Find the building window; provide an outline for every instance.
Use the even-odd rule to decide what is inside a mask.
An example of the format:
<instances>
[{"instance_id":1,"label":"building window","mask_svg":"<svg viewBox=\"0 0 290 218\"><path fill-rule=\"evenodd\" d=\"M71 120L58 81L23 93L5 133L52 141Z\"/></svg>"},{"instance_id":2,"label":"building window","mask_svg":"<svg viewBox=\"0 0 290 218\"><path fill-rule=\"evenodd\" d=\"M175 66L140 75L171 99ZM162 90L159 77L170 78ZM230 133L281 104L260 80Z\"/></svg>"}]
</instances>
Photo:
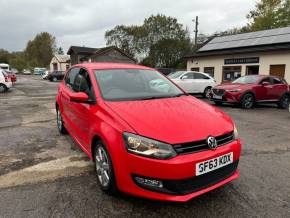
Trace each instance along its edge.
<instances>
[{"instance_id":1,"label":"building window","mask_svg":"<svg viewBox=\"0 0 290 218\"><path fill-rule=\"evenodd\" d=\"M214 67L204 67L204 73L206 73L212 77L214 78Z\"/></svg>"},{"instance_id":2,"label":"building window","mask_svg":"<svg viewBox=\"0 0 290 218\"><path fill-rule=\"evenodd\" d=\"M241 77L241 71L242 67L240 66L226 66L228 67L223 67L223 81L232 81L240 77Z\"/></svg>"},{"instance_id":3,"label":"building window","mask_svg":"<svg viewBox=\"0 0 290 218\"><path fill-rule=\"evenodd\" d=\"M246 75L258 75L259 73L259 66L258 65L256 66L246 66Z\"/></svg>"},{"instance_id":4,"label":"building window","mask_svg":"<svg viewBox=\"0 0 290 218\"><path fill-rule=\"evenodd\" d=\"M190 69L192 70L191 71L199 72L199 67L194 67Z\"/></svg>"}]
</instances>

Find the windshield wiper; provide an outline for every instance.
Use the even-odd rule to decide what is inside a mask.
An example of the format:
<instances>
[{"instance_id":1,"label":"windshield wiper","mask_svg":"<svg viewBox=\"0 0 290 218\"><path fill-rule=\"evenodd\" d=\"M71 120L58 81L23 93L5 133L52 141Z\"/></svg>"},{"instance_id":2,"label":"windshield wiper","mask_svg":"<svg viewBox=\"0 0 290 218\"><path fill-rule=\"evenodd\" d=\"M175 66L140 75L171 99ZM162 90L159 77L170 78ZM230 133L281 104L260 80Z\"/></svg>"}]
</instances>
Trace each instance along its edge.
<instances>
[{"instance_id":1,"label":"windshield wiper","mask_svg":"<svg viewBox=\"0 0 290 218\"><path fill-rule=\"evenodd\" d=\"M178 93L180 94L169 96L151 96L135 99L138 100L147 100L158 99L167 98L171 98L183 96L187 96L190 94L184 93Z\"/></svg>"}]
</instances>

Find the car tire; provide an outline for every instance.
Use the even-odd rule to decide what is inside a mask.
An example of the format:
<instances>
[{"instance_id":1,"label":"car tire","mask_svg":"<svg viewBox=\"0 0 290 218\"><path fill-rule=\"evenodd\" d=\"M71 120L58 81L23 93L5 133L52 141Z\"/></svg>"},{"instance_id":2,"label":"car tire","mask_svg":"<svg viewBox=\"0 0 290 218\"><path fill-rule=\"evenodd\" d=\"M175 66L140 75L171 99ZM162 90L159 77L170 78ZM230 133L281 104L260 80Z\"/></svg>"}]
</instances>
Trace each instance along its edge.
<instances>
[{"instance_id":1,"label":"car tire","mask_svg":"<svg viewBox=\"0 0 290 218\"><path fill-rule=\"evenodd\" d=\"M8 89L6 85L4 84L0 84L0 93L3 93L7 91Z\"/></svg>"},{"instance_id":2,"label":"car tire","mask_svg":"<svg viewBox=\"0 0 290 218\"><path fill-rule=\"evenodd\" d=\"M278 104L278 107L282 109L287 109L289 107L290 99L290 94L284 94L281 98Z\"/></svg>"},{"instance_id":3,"label":"car tire","mask_svg":"<svg viewBox=\"0 0 290 218\"><path fill-rule=\"evenodd\" d=\"M60 133L61 134L67 134L67 131L65 127L64 126L63 120L61 114L61 113L58 107L56 108L57 120L57 126Z\"/></svg>"},{"instance_id":4,"label":"car tire","mask_svg":"<svg viewBox=\"0 0 290 218\"><path fill-rule=\"evenodd\" d=\"M93 151L93 157L95 165L94 166L98 184L102 191L109 195L116 195L118 192L112 161L108 151L102 141L97 141L95 144Z\"/></svg>"},{"instance_id":5,"label":"car tire","mask_svg":"<svg viewBox=\"0 0 290 218\"><path fill-rule=\"evenodd\" d=\"M256 102L255 100L255 96L254 95L250 93L246 93L241 99L241 107L245 109L249 109L253 108Z\"/></svg>"},{"instance_id":6,"label":"car tire","mask_svg":"<svg viewBox=\"0 0 290 218\"><path fill-rule=\"evenodd\" d=\"M203 96L205 98L210 99L211 87L206 87L204 91Z\"/></svg>"},{"instance_id":7,"label":"car tire","mask_svg":"<svg viewBox=\"0 0 290 218\"><path fill-rule=\"evenodd\" d=\"M52 80L53 82L57 82L57 78L55 77L53 77Z\"/></svg>"}]
</instances>

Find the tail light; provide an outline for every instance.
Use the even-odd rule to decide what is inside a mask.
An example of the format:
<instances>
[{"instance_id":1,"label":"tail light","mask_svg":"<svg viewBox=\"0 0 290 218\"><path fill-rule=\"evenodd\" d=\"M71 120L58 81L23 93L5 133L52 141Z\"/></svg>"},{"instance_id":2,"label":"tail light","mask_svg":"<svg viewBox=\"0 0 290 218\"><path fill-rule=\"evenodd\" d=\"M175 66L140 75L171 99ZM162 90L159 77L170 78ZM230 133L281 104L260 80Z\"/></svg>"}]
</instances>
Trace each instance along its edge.
<instances>
[{"instance_id":1,"label":"tail light","mask_svg":"<svg viewBox=\"0 0 290 218\"><path fill-rule=\"evenodd\" d=\"M3 77L5 78L5 82L8 82L8 76L6 75Z\"/></svg>"}]
</instances>

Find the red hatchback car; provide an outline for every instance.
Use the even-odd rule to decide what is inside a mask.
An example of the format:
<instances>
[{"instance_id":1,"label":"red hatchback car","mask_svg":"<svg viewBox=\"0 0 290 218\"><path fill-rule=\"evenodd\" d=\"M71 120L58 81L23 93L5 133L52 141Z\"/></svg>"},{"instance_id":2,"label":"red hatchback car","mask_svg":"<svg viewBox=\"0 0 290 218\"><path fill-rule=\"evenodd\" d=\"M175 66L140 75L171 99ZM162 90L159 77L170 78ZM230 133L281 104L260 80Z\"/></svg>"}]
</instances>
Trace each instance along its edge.
<instances>
[{"instance_id":1,"label":"red hatchback car","mask_svg":"<svg viewBox=\"0 0 290 218\"><path fill-rule=\"evenodd\" d=\"M210 95L212 100L218 105L223 103L240 104L242 108L249 109L253 107L257 103L276 103L279 107L284 109L288 108L290 100L290 90L289 86L285 80L277 77L272 76L260 75L251 75L247 76L241 77L231 83L222 84L217 86L212 89L212 93Z\"/></svg>"},{"instance_id":2,"label":"red hatchback car","mask_svg":"<svg viewBox=\"0 0 290 218\"><path fill-rule=\"evenodd\" d=\"M237 168L241 151L241 145L236 128L231 118L218 109L188 95L164 76L155 70L147 67L135 65L110 63L89 63L76 65L69 69L60 85L56 99L57 122L60 133L69 133L89 157L95 162L95 166L98 184L102 190L109 194L115 194L117 190L137 196L160 200L177 201L185 201L221 186L237 178L238 174Z\"/></svg>"}]
</instances>

